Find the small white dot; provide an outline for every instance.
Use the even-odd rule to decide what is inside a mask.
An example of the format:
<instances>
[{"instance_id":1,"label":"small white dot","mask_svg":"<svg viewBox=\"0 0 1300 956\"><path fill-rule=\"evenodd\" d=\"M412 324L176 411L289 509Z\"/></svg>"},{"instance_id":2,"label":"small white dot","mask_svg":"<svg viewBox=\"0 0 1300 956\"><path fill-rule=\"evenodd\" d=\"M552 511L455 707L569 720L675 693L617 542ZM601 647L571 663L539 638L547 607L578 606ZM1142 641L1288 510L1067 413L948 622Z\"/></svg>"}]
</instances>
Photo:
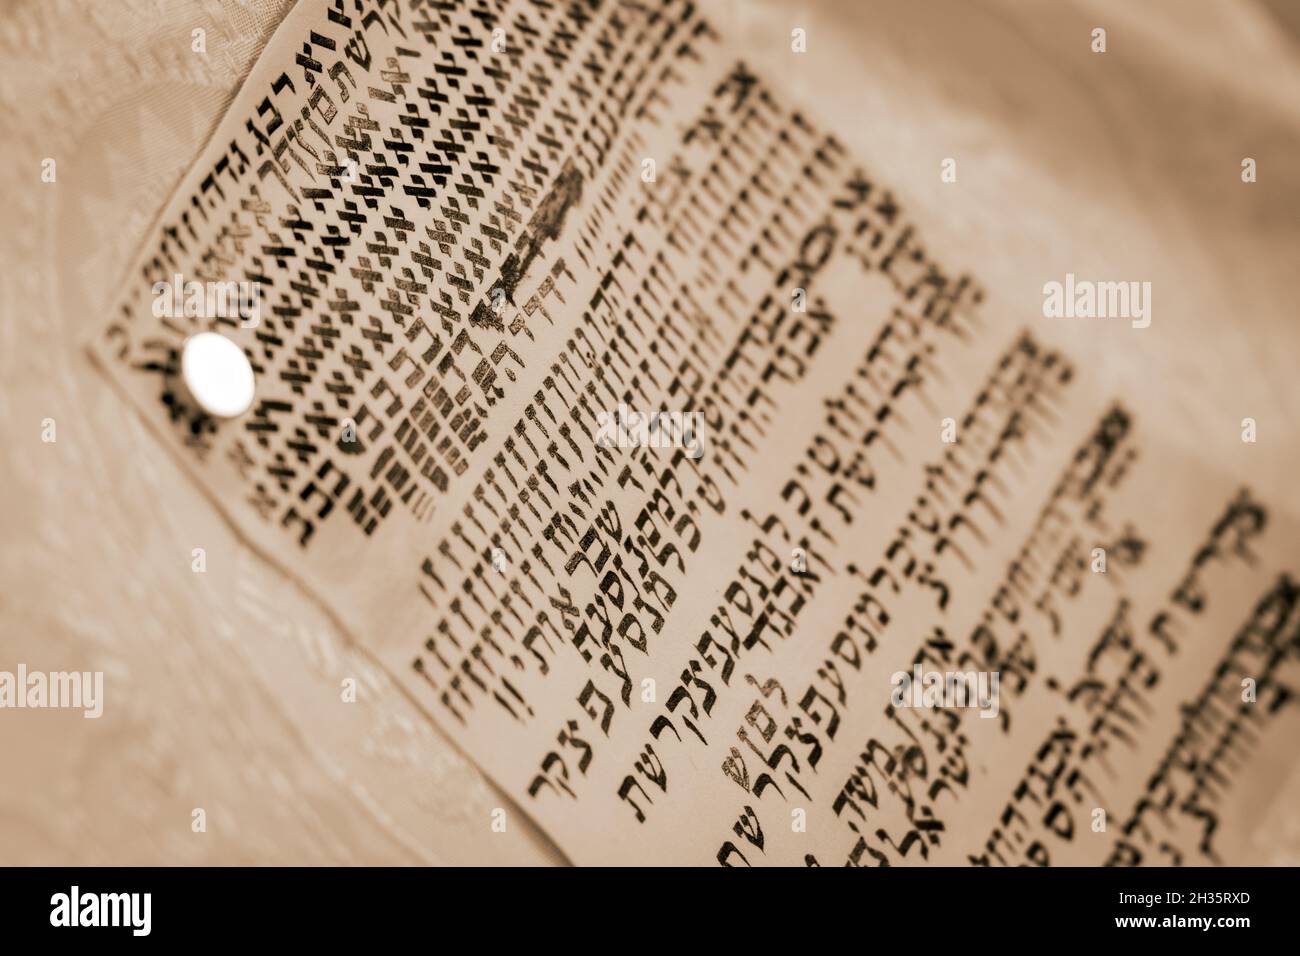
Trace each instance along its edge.
<instances>
[{"instance_id":1,"label":"small white dot","mask_svg":"<svg viewBox=\"0 0 1300 956\"><path fill-rule=\"evenodd\" d=\"M194 400L207 414L222 418L232 418L242 414L251 406L255 392L254 374L249 361L241 348L231 340L217 333L203 332L192 336L185 341L182 352L181 367L183 382Z\"/></svg>"}]
</instances>

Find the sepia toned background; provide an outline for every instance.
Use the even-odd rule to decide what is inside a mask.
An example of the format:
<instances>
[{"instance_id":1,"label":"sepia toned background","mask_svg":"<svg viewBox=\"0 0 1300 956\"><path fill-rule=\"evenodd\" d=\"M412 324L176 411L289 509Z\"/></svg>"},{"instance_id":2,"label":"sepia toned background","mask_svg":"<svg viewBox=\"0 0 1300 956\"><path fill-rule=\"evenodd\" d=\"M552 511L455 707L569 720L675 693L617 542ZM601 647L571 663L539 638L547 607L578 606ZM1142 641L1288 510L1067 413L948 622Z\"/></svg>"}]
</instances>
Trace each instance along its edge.
<instances>
[{"instance_id":1,"label":"sepia toned background","mask_svg":"<svg viewBox=\"0 0 1300 956\"><path fill-rule=\"evenodd\" d=\"M0 419L5 451L0 463L0 669L104 670L107 702L99 721L68 711L0 711L0 864L562 863L546 838L524 826L491 833L490 810L507 802L347 639L319 606L242 544L84 355L84 342L101 327L127 262L291 2L6 1L0 4L0 217ZM1156 287L1153 328L1121 339L1067 326L1050 332L1135 406L1159 408L1172 441L1249 480L1261 496L1300 517L1300 429L1294 277L1300 241L1300 4L1252 2L761 2L704 3L722 29L735 31L757 69L771 72L905 198L941 259L977 273L994 295L989 317L1010 327L1041 317L1041 284L1068 272L1148 280ZM1254 798L1254 838L1228 848L1231 863L1300 864L1300 768L1275 767ZM791 27L806 28L810 53L790 66ZM359 703L339 707L339 680L360 677ZM943 157L958 158L959 182L942 185L936 173ZM1249 415L1260 424L1256 446L1239 442L1239 422ZM1105 26L1110 51L1090 54L1088 32ZM1240 161L1256 158L1260 182L1241 183ZM190 572L192 548L206 549L207 574ZM57 159L57 183L40 182L43 158ZM206 55L190 52L192 29L206 29ZM58 442L40 442L43 419L57 421ZM207 833L191 832L192 809L206 811Z\"/></svg>"}]
</instances>

